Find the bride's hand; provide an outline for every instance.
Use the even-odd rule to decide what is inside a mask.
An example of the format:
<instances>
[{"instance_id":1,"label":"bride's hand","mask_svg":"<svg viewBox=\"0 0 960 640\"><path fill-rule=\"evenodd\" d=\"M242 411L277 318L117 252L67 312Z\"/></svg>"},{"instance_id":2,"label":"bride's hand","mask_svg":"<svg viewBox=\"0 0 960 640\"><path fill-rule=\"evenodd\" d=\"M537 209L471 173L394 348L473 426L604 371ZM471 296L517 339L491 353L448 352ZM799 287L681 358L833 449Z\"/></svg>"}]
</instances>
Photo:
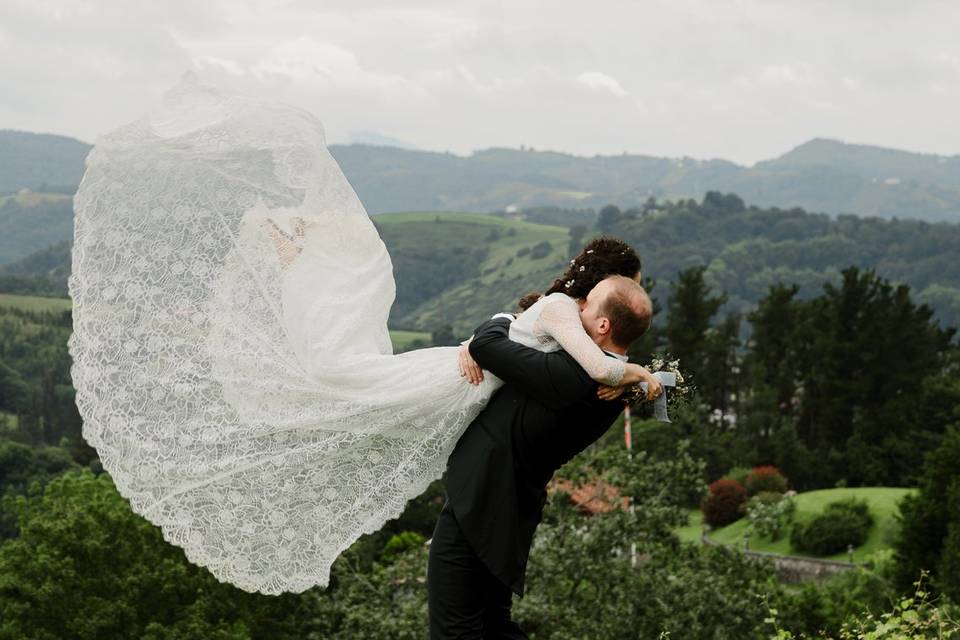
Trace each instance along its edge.
<instances>
[{"instance_id":1,"label":"bride's hand","mask_svg":"<svg viewBox=\"0 0 960 640\"><path fill-rule=\"evenodd\" d=\"M483 370L470 355L469 348L470 339L461 344L458 358L458 362L461 376L466 378L469 383L476 385L480 384L483 380Z\"/></svg>"},{"instance_id":2,"label":"bride's hand","mask_svg":"<svg viewBox=\"0 0 960 640\"><path fill-rule=\"evenodd\" d=\"M599 399L607 401L615 400L623 394L626 389L626 386L616 386L600 385L597 391L597 395Z\"/></svg>"},{"instance_id":3,"label":"bride's hand","mask_svg":"<svg viewBox=\"0 0 960 640\"><path fill-rule=\"evenodd\" d=\"M273 227L269 231L271 239L279 257L282 270L288 267L302 253L305 229L315 227L315 222L307 222L301 217L296 217L291 220L293 224L293 234L286 233L270 217L265 220Z\"/></svg>"},{"instance_id":4,"label":"bride's hand","mask_svg":"<svg viewBox=\"0 0 960 640\"><path fill-rule=\"evenodd\" d=\"M658 379L646 368L635 363L628 363L621 384L626 385L642 382L647 383L646 401L652 401L662 393L662 386Z\"/></svg>"},{"instance_id":5,"label":"bride's hand","mask_svg":"<svg viewBox=\"0 0 960 640\"><path fill-rule=\"evenodd\" d=\"M647 383L646 398L647 401L652 401L660 395L663 391L662 385L658 379L644 367L640 367L643 369L642 377L642 381Z\"/></svg>"}]
</instances>

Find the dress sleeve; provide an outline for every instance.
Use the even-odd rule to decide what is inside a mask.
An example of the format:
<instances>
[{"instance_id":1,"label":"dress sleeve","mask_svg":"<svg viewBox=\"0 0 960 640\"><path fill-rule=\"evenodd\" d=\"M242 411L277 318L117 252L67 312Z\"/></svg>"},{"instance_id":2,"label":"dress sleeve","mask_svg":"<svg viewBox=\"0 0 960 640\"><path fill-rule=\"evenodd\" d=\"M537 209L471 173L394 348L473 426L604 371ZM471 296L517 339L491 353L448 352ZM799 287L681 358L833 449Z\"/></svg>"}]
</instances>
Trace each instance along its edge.
<instances>
[{"instance_id":1,"label":"dress sleeve","mask_svg":"<svg viewBox=\"0 0 960 640\"><path fill-rule=\"evenodd\" d=\"M578 365L571 355L560 351L545 352L526 346L509 338L509 330L511 323L501 318L488 321L476 329L474 338L469 344L469 352L479 365L522 393L531 397L552 410L561 410L582 400L585 394L592 394L595 384L582 367Z\"/></svg>"},{"instance_id":2,"label":"dress sleeve","mask_svg":"<svg viewBox=\"0 0 960 640\"><path fill-rule=\"evenodd\" d=\"M606 355L586 332L583 326L576 303L572 299L551 301L544 306L536 323L536 329L553 337L567 353L578 362L593 380L612 386L618 385L624 377L626 365L623 361Z\"/></svg>"}]
</instances>

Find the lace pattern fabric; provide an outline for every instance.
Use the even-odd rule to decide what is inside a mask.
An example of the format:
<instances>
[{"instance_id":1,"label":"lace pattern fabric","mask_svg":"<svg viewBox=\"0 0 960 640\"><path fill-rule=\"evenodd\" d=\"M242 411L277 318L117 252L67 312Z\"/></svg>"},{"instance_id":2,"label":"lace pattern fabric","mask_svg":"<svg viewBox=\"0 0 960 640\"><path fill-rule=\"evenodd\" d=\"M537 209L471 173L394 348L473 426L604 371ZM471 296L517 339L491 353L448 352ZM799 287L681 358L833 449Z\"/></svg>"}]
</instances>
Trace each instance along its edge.
<instances>
[{"instance_id":1,"label":"lace pattern fabric","mask_svg":"<svg viewBox=\"0 0 960 640\"><path fill-rule=\"evenodd\" d=\"M501 382L491 375L477 388L458 377L456 348L434 348L393 356L386 321L395 293L390 257L365 211L325 145L321 124L305 111L213 89L188 78L151 114L96 141L75 199L76 220L69 291L73 300L72 373L84 435L133 509L161 528L165 539L184 548L188 559L244 590L273 594L327 585L332 561L362 534L376 531L441 474L455 442Z\"/></svg>"}]
</instances>

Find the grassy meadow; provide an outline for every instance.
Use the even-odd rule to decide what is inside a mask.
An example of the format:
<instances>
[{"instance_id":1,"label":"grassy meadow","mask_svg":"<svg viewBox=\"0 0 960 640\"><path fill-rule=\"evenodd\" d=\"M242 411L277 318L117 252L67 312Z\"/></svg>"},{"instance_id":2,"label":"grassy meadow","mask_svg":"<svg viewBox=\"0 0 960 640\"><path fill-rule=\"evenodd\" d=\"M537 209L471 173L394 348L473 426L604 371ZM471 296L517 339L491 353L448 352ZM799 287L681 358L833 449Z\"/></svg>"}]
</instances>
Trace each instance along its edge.
<instances>
[{"instance_id":1,"label":"grassy meadow","mask_svg":"<svg viewBox=\"0 0 960 640\"><path fill-rule=\"evenodd\" d=\"M28 311L39 312L52 311L56 312L69 310L72 305L72 301L68 298L56 298L0 293L0 307L15 308Z\"/></svg>"}]
</instances>

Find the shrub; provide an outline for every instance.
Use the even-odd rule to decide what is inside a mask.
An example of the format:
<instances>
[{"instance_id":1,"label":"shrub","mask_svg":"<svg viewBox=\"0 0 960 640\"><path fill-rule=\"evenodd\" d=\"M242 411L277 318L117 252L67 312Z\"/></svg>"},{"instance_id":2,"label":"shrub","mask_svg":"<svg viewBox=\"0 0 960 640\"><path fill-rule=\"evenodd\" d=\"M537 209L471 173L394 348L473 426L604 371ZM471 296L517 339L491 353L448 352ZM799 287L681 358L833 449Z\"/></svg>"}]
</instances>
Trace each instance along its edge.
<instances>
[{"instance_id":1,"label":"shrub","mask_svg":"<svg viewBox=\"0 0 960 640\"><path fill-rule=\"evenodd\" d=\"M394 535L387 541L380 558L384 562L390 562L398 555L416 547L423 546L425 539L422 535L414 531L405 531Z\"/></svg>"},{"instance_id":2,"label":"shrub","mask_svg":"<svg viewBox=\"0 0 960 640\"><path fill-rule=\"evenodd\" d=\"M746 502L746 492L743 486L734 480L720 479L711 484L709 488L709 494L700 507L706 521L712 528L721 527L731 523L740 518L742 505Z\"/></svg>"},{"instance_id":3,"label":"shrub","mask_svg":"<svg viewBox=\"0 0 960 640\"><path fill-rule=\"evenodd\" d=\"M761 492L747 502L746 511L749 522L758 535L774 540L781 539L787 525L793 518L796 508L794 500L775 492Z\"/></svg>"},{"instance_id":4,"label":"shrub","mask_svg":"<svg viewBox=\"0 0 960 640\"><path fill-rule=\"evenodd\" d=\"M864 500L859 500L855 498L847 498L849 499L840 500L829 503L825 508L825 512L849 512L862 519L867 527L873 525L873 518L870 512L868 503Z\"/></svg>"},{"instance_id":5,"label":"shrub","mask_svg":"<svg viewBox=\"0 0 960 640\"><path fill-rule=\"evenodd\" d=\"M850 545L855 547L863 544L873 523L873 519L866 502L852 499L830 503L826 506L823 512L806 523L798 523L793 527L790 540L793 547L799 550L817 555L829 555L843 551Z\"/></svg>"},{"instance_id":6,"label":"shrub","mask_svg":"<svg viewBox=\"0 0 960 640\"><path fill-rule=\"evenodd\" d=\"M541 259L548 256L552 251L552 245L547 241L542 241L531 248L529 256L531 260Z\"/></svg>"},{"instance_id":7,"label":"shrub","mask_svg":"<svg viewBox=\"0 0 960 640\"><path fill-rule=\"evenodd\" d=\"M746 467L732 467L722 478L733 480L743 485L745 485L747 478L751 473L751 469Z\"/></svg>"},{"instance_id":8,"label":"shrub","mask_svg":"<svg viewBox=\"0 0 960 640\"><path fill-rule=\"evenodd\" d=\"M895 598L896 593L888 582L873 572L855 571L833 578L822 591L805 584L799 593L783 603L785 611L768 607L768 616L764 622L773 626L775 635L767 636L773 640L805 640L809 638L837 638L841 640L874 640L939 639L955 638L960 626L955 605L946 600L931 597L923 583L925 572L916 583L913 597ZM892 610L887 610L892 600ZM783 626L779 619L783 615Z\"/></svg>"},{"instance_id":9,"label":"shrub","mask_svg":"<svg viewBox=\"0 0 960 640\"><path fill-rule=\"evenodd\" d=\"M744 483L748 495L753 496L762 492L774 492L782 494L787 490L787 480L779 471L776 467L770 466L760 466L752 469Z\"/></svg>"}]
</instances>

